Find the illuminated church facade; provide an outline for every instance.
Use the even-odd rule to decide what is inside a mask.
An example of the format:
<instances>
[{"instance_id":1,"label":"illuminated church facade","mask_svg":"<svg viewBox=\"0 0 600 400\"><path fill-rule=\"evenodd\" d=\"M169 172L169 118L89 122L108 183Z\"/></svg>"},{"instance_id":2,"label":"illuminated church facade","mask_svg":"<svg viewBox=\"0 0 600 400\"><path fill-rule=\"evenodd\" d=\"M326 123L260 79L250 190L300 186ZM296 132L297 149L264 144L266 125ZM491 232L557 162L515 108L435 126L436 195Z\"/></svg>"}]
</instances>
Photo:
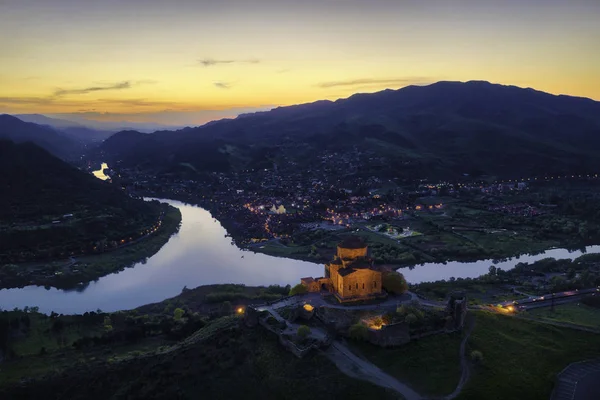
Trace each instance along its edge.
<instances>
[{"instance_id":1,"label":"illuminated church facade","mask_svg":"<svg viewBox=\"0 0 600 400\"><path fill-rule=\"evenodd\" d=\"M321 278L302 278L301 283L311 292L318 292L325 289L334 294L341 302L348 301L354 301L378 297L384 294L382 287L382 271L374 265L373 261L368 254L368 247L363 240L352 235L338 244L335 258L325 265L325 276Z\"/></svg>"}]
</instances>

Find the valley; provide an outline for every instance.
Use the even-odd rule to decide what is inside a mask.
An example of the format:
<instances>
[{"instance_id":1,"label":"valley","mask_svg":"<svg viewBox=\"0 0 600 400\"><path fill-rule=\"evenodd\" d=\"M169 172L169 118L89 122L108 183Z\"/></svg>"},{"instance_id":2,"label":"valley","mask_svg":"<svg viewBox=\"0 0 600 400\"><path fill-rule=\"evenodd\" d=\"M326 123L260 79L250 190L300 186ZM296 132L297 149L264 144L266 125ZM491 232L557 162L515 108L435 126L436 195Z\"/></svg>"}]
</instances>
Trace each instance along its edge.
<instances>
[{"instance_id":1,"label":"valley","mask_svg":"<svg viewBox=\"0 0 600 400\"><path fill-rule=\"evenodd\" d=\"M2 115L0 125L0 183L11 195L0 197L0 392L3 398L36 398L49 391L57 398L104 398L116 394L136 398L188 398L200 390L211 398L296 398L300 396L358 398L516 398L547 399L568 363L600 356L598 298L600 271L599 155L591 149L598 144L600 107L594 101L475 81L464 83L448 82L275 109L193 128L149 133L128 129L113 134L61 128L64 121L27 116L45 126ZM543 358L538 370L522 370L529 360ZM365 289L365 278L377 296L351 294ZM332 283L331 265L337 265L336 284Z\"/></svg>"}]
</instances>

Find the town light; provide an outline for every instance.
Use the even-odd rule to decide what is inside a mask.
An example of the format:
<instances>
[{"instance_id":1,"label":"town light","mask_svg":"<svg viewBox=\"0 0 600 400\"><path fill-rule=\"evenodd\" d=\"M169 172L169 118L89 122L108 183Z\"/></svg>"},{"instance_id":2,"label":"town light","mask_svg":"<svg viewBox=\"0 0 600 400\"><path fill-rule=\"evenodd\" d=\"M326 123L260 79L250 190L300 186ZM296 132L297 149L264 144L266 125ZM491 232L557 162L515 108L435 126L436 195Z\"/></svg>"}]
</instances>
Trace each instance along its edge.
<instances>
[{"instance_id":1,"label":"town light","mask_svg":"<svg viewBox=\"0 0 600 400\"><path fill-rule=\"evenodd\" d=\"M238 314L243 314L244 312L244 308L242 307L238 307L236 311L237 311Z\"/></svg>"}]
</instances>

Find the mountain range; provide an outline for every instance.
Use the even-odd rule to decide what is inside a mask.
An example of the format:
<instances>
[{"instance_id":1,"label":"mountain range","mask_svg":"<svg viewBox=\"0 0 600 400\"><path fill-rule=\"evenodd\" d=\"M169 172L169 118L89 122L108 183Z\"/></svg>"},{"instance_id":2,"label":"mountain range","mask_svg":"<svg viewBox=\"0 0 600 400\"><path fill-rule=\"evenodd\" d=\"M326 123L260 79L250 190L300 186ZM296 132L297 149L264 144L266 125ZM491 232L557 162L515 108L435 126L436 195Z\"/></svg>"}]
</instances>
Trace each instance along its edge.
<instances>
[{"instance_id":1,"label":"mountain range","mask_svg":"<svg viewBox=\"0 0 600 400\"><path fill-rule=\"evenodd\" d=\"M197 171L230 171L286 165L290 161L299 167L310 168L318 163L318 157L325 152L341 155L349 152L360 153L360 159L369 160L362 166L365 173L376 173L382 176L409 178L453 178L465 175L478 176L515 177L556 173L589 173L600 168L600 103L590 99L550 94L530 89L494 84L482 81L452 82L445 81L425 86L414 86L368 94L359 94L335 101L323 101L279 108L212 122L199 127L156 131L149 134L129 129L112 134L108 131L98 131L75 122L33 114L16 116L0 115L0 137L20 142L31 141L63 159L76 159L85 150L92 159L112 163L119 161L125 166L135 166L156 172L177 170L182 165L190 166Z\"/></svg>"},{"instance_id":2,"label":"mountain range","mask_svg":"<svg viewBox=\"0 0 600 400\"><path fill-rule=\"evenodd\" d=\"M47 126L29 122L25 122L18 118L7 114L2 114L0 117L0 139L10 140L16 143L20 143L29 142L34 143L56 156L66 160L75 160L79 158L83 151L83 147L82 143L55 129Z\"/></svg>"},{"instance_id":3,"label":"mountain range","mask_svg":"<svg viewBox=\"0 0 600 400\"><path fill-rule=\"evenodd\" d=\"M410 86L397 90L387 90L370 94L358 94L336 101L320 101L241 116L232 120L217 121L197 128L187 128L172 132L160 131L147 135L132 131L120 132L107 139L99 148L111 160L122 160L126 164L161 170L172 168L183 163L194 166L197 170L226 171L292 160L302 165L311 166L316 156L324 151L343 153L352 149L382 160L378 170L382 175L451 178L467 173L474 175L515 176L556 172L588 172L600 169L600 103L589 99L561 95L557 96L534 90L479 81L465 82L440 82L426 86Z\"/></svg>"},{"instance_id":4,"label":"mountain range","mask_svg":"<svg viewBox=\"0 0 600 400\"><path fill-rule=\"evenodd\" d=\"M182 128L182 126L175 126L160 124L152 122L113 121L88 119L73 115L68 115L69 119L57 118L39 114L17 114L15 116L24 121L31 122L43 125L47 125L58 129L73 128L85 128L103 133L113 133L124 130L130 130L134 129L146 133L150 133L159 130L174 130Z\"/></svg>"}]
</instances>

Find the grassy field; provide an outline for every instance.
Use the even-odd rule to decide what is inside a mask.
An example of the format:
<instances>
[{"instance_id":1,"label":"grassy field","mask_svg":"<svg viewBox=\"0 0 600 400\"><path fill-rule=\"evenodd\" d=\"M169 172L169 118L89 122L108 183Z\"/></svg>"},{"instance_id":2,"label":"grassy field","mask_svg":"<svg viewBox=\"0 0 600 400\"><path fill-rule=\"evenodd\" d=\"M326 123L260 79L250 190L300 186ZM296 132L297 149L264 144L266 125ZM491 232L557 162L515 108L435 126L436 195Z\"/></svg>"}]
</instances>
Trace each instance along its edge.
<instances>
[{"instance_id":1,"label":"grassy field","mask_svg":"<svg viewBox=\"0 0 600 400\"><path fill-rule=\"evenodd\" d=\"M569 323L592 328L600 329L600 309L595 308L579 303L569 303L556 306L554 310L547 308L542 308L529 310L525 315L533 318L555 322Z\"/></svg>"},{"instance_id":2,"label":"grassy field","mask_svg":"<svg viewBox=\"0 0 600 400\"><path fill-rule=\"evenodd\" d=\"M421 394L432 395L445 395L451 393L458 383L460 375L459 349L461 338L461 334L442 334L427 337L410 342L406 345L394 348L383 348L364 342L351 342L351 346L356 353L363 356L386 372L403 382L407 382L412 387Z\"/></svg>"},{"instance_id":3,"label":"grassy field","mask_svg":"<svg viewBox=\"0 0 600 400\"><path fill-rule=\"evenodd\" d=\"M70 358L71 367L45 379L7 387L0 384L0 396L3 400L33 398L56 399L63 398L88 400L114 398L141 399L312 399L360 399L375 398L383 400L399 398L395 394L366 382L355 380L344 375L323 355L316 352L302 359L298 359L282 348L274 335L265 334L261 329L236 329L204 335L202 331L210 330L209 325L197 333L203 336L202 340L186 346L175 346L173 351L146 352L146 356L126 359L114 354L109 359L99 358L78 365L76 359ZM34 369L38 368L35 359L28 364Z\"/></svg>"},{"instance_id":4,"label":"grassy field","mask_svg":"<svg viewBox=\"0 0 600 400\"><path fill-rule=\"evenodd\" d=\"M26 334L16 339L11 348L20 356L38 355L42 348L49 352L70 346L76 340L84 336L92 336L101 335L103 331L103 327L100 323L95 326L87 326L80 324L69 325L69 317L64 317L65 324L65 328L58 332L52 332L52 319L42 314L36 314L30 313L31 327Z\"/></svg>"},{"instance_id":5,"label":"grassy field","mask_svg":"<svg viewBox=\"0 0 600 400\"><path fill-rule=\"evenodd\" d=\"M477 312L475 327L468 342L468 354L474 350L482 351L484 361L479 365L475 365L469 381L458 398L462 400L495 400L548 399L551 393L556 375L570 363L600 356L600 335L564 328L556 327L486 312Z\"/></svg>"}]
</instances>

